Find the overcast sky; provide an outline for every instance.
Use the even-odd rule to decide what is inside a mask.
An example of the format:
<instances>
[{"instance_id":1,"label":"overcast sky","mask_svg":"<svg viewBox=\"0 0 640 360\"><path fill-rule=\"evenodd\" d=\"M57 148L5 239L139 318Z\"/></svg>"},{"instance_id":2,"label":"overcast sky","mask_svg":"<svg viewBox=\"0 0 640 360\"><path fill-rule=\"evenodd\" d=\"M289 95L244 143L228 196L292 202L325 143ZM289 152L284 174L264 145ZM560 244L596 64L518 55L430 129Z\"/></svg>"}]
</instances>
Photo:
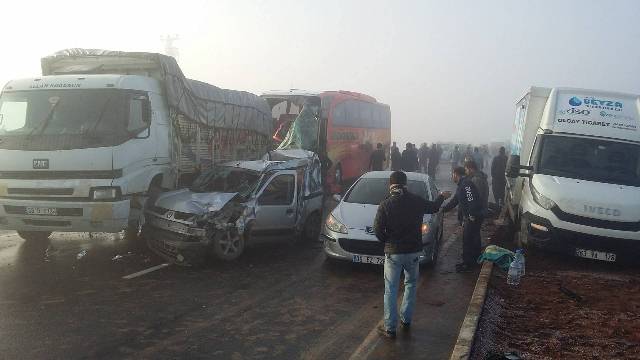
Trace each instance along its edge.
<instances>
[{"instance_id":1,"label":"overcast sky","mask_svg":"<svg viewBox=\"0 0 640 360\"><path fill-rule=\"evenodd\" d=\"M12 78L37 76L40 72L39 58L61 49L75 47L162 52L161 35L178 34L179 62L186 76L222 87L259 93L265 90L296 88L311 90L349 90L367 93L392 107L392 138L400 143L449 140L479 143L509 139L515 102L530 85L580 87L640 93L640 1L564 1L558 0L540 1L454 1L391 1L307 0L265 1L220 0L210 1L25 1L3 2L0 80L2 84Z\"/></svg>"}]
</instances>

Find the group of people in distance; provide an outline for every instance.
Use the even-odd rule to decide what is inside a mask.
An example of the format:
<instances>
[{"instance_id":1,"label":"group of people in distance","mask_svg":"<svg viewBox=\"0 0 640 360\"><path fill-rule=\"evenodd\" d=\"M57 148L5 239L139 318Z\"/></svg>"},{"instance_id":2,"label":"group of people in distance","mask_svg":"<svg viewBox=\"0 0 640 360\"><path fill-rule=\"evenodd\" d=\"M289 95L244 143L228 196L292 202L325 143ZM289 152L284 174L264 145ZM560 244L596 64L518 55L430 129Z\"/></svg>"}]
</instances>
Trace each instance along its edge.
<instances>
[{"instance_id":1,"label":"group of people in distance","mask_svg":"<svg viewBox=\"0 0 640 360\"><path fill-rule=\"evenodd\" d=\"M390 164L391 170L394 170L410 172L419 172L426 173L435 178L436 171L442 155L442 149L436 144L434 144L430 147L424 142L418 150L415 144L407 143L405 149L401 153L395 142L393 142L390 155Z\"/></svg>"}]
</instances>

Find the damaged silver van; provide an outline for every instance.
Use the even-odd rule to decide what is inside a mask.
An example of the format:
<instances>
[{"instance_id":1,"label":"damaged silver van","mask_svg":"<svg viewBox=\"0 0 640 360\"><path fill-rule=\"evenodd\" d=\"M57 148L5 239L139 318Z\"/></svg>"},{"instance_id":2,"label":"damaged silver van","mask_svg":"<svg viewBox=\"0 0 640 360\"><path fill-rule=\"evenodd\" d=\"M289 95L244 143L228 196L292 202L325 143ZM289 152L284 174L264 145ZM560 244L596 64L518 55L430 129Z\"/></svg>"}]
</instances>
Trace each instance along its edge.
<instances>
[{"instance_id":1,"label":"damaged silver van","mask_svg":"<svg viewBox=\"0 0 640 360\"><path fill-rule=\"evenodd\" d=\"M158 254L178 264L185 265L201 265L211 255L223 260L233 260L239 257L247 246L262 242L281 241L295 242L300 239L317 239L320 233L323 200L320 161L314 153L302 150L279 150L276 154L272 152L269 158L278 160L266 160L231 162L216 166L197 177L191 187L161 194L146 211L143 235L151 249Z\"/></svg>"}]
</instances>

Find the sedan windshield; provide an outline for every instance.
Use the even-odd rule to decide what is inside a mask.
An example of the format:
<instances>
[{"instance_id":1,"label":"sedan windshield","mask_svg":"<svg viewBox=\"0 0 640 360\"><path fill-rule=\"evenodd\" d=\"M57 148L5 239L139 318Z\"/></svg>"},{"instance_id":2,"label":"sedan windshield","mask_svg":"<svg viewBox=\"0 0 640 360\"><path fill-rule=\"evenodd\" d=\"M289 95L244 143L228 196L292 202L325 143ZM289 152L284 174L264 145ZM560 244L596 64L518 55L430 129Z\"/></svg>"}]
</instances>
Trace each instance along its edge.
<instances>
[{"instance_id":1,"label":"sedan windshield","mask_svg":"<svg viewBox=\"0 0 640 360\"><path fill-rule=\"evenodd\" d=\"M375 178L361 178L358 181L345 197L345 202L362 204L379 205L389 194L389 179ZM425 199L429 199L426 190L426 184L421 181L415 181L409 180L407 184L409 192L420 196Z\"/></svg>"},{"instance_id":2,"label":"sedan windshield","mask_svg":"<svg viewBox=\"0 0 640 360\"><path fill-rule=\"evenodd\" d=\"M232 167L214 167L214 168L200 175L194 182L190 189L192 192L220 192L233 193L238 192L241 196L245 197L249 195L255 187L260 177L260 173L250 170Z\"/></svg>"},{"instance_id":3,"label":"sedan windshield","mask_svg":"<svg viewBox=\"0 0 640 360\"><path fill-rule=\"evenodd\" d=\"M640 146L632 144L605 140L585 138L550 135L542 137L540 159L537 169L537 173L583 180L631 186L640 186Z\"/></svg>"}]
</instances>

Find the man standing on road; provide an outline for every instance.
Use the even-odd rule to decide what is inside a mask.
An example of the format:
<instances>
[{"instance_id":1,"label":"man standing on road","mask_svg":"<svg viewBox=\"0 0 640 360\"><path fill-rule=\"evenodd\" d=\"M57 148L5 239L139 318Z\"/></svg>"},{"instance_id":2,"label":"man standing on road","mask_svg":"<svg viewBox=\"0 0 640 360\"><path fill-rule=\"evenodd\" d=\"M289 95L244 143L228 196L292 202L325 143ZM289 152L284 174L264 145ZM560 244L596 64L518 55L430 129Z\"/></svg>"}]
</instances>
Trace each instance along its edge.
<instances>
[{"instance_id":1,"label":"man standing on road","mask_svg":"<svg viewBox=\"0 0 640 360\"><path fill-rule=\"evenodd\" d=\"M501 146L499 150L499 154L494 157L492 161L491 166L492 187L494 198L496 203L501 209L504 204L504 200L506 181L505 174L507 161L508 159L505 153L506 151L504 146Z\"/></svg>"},{"instance_id":2,"label":"man standing on road","mask_svg":"<svg viewBox=\"0 0 640 360\"><path fill-rule=\"evenodd\" d=\"M420 148L418 157L419 159L419 172L426 173L427 171L428 162L429 156L429 149L426 143L422 143L422 144Z\"/></svg>"},{"instance_id":3,"label":"man standing on road","mask_svg":"<svg viewBox=\"0 0 640 360\"><path fill-rule=\"evenodd\" d=\"M483 170L484 164L484 158L478 147L475 147L473 151L472 158L473 160L476 164L479 170Z\"/></svg>"},{"instance_id":4,"label":"man standing on road","mask_svg":"<svg viewBox=\"0 0 640 360\"><path fill-rule=\"evenodd\" d=\"M379 171L383 170L384 163L386 160L386 156L385 156L382 143L378 143L377 145L377 149L372 152L370 158L369 169L373 171Z\"/></svg>"},{"instance_id":5,"label":"man standing on road","mask_svg":"<svg viewBox=\"0 0 640 360\"><path fill-rule=\"evenodd\" d=\"M393 146L392 149L390 157L391 163L391 170L395 170L394 171L403 169L402 168L402 156L397 146Z\"/></svg>"},{"instance_id":6,"label":"man standing on road","mask_svg":"<svg viewBox=\"0 0 640 360\"><path fill-rule=\"evenodd\" d=\"M388 338L395 338L397 323L397 296L401 274L404 271L404 293L400 313L402 329L406 331L410 330L411 321L416 299L416 289L419 272L419 258L423 249L421 229L424 213L437 213L444 200L451 196L450 192L442 192L433 203L407 191L407 177L405 173L396 170L390 176L390 195L379 205L374 223L374 232L379 241L384 243L385 258L384 271L385 288L384 301L384 325L377 330L380 334Z\"/></svg>"},{"instance_id":7,"label":"man standing on road","mask_svg":"<svg viewBox=\"0 0 640 360\"><path fill-rule=\"evenodd\" d=\"M441 154L440 151L435 143L433 143L430 149L429 154L429 159L428 170L427 172L430 177L435 180L436 173L437 171L437 167L439 163Z\"/></svg>"},{"instance_id":8,"label":"man standing on road","mask_svg":"<svg viewBox=\"0 0 640 360\"><path fill-rule=\"evenodd\" d=\"M482 214L485 218L488 214L488 205L489 187L487 177L485 173L478 169L478 165L473 161L467 161L464 165L466 177L472 182L474 183L479 194L482 207Z\"/></svg>"},{"instance_id":9,"label":"man standing on road","mask_svg":"<svg viewBox=\"0 0 640 360\"><path fill-rule=\"evenodd\" d=\"M413 144L407 142L405 150L402 153L402 169L408 172L412 172L416 171L418 164L418 160L417 151L413 148Z\"/></svg>"},{"instance_id":10,"label":"man standing on road","mask_svg":"<svg viewBox=\"0 0 640 360\"><path fill-rule=\"evenodd\" d=\"M480 232L482 221L482 206L478 190L473 182L465 177L465 169L462 167L458 167L453 170L452 179L457 185L456 192L452 200L443 207L444 212L449 211L459 205L461 209L461 213L463 220L462 249L462 254L463 262L456 264L456 272L469 272L476 265L476 261L480 254L481 250L481 236Z\"/></svg>"}]
</instances>

